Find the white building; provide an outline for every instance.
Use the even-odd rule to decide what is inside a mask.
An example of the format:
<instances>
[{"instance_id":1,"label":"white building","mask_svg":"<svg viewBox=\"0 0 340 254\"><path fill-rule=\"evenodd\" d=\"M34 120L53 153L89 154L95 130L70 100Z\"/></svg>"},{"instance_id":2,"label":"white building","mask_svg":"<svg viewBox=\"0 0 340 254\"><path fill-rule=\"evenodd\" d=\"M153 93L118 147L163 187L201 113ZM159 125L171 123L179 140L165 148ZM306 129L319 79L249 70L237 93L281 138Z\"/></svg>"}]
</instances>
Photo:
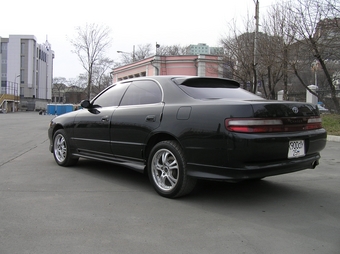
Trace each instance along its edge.
<instances>
[{"instance_id":1,"label":"white building","mask_svg":"<svg viewBox=\"0 0 340 254\"><path fill-rule=\"evenodd\" d=\"M24 107L30 110L38 109L37 105L44 104L48 102L51 98L51 94L53 75L53 65L54 53L51 49L51 45L47 41L42 44L38 44L35 36L31 35L9 35L9 38L0 38L1 48L0 55L1 65L0 69L1 77L0 108L5 109L8 111L15 111L20 107Z\"/></svg>"}]
</instances>

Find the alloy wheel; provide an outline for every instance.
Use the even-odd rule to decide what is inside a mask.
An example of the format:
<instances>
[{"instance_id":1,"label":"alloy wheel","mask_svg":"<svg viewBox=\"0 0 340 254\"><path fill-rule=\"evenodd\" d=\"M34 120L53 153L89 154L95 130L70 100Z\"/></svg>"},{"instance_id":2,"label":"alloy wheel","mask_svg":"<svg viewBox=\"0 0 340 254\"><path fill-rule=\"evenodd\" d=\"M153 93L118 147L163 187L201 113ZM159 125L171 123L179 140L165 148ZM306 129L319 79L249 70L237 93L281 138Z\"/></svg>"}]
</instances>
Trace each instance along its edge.
<instances>
[{"instance_id":1,"label":"alloy wheel","mask_svg":"<svg viewBox=\"0 0 340 254\"><path fill-rule=\"evenodd\" d=\"M58 162L62 163L65 161L67 154L67 146L66 141L64 136L60 134L59 134L55 137L54 144L54 151L55 157L58 161Z\"/></svg>"},{"instance_id":2,"label":"alloy wheel","mask_svg":"<svg viewBox=\"0 0 340 254\"><path fill-rule=\"evenodd\" d=\"M169 191L173 190L176 186L178 181L179 173L179 166L176 158L172 152L167 149L159 149L154 155L152 161L151 168L152 176L156 185L163 191Z\"/></svg>"}]
</instances>

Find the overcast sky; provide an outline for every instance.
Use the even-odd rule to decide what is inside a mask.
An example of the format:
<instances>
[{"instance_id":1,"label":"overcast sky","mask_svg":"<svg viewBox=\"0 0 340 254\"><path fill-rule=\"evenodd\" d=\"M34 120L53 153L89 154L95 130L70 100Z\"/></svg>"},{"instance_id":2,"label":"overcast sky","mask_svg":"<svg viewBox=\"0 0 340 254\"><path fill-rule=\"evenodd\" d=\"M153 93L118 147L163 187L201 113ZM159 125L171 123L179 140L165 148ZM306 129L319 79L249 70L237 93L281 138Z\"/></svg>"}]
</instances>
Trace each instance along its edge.
<instances>
[{"instance_id":1,"label":"overcast sky","mask_svg":"<svg viewBox=\"0 0 340 254\"><path fill-rule=\"evenodd\" d=\"M75 78L84 71L76 55L71 52L72 48L70 40L76 38L76 27L84 27L87 22L110 27L111 31L112 44L106 55L117 62L121 61L117 51L133 52L133 45L155 44L166 45L178 45L185 46L191 44L206 43L210 46L219 46L219 41L228 31L227 24L234 19L241 21L246 17L247 13L254 14L255 10L254 0L212 0L204 1L182 0L116 0L112 1L104 0L85 1L81 0L30 0L6 0L1 5L0 36L5 38L11 35L33 35L37 38L37 42L41 44L45 42L47 38L55 53L54 66L54 77L64 77L68 79ZM266 8L275 2L274 0L260 0L260 17L267 12Z\"/></svg>"}]
</instances>

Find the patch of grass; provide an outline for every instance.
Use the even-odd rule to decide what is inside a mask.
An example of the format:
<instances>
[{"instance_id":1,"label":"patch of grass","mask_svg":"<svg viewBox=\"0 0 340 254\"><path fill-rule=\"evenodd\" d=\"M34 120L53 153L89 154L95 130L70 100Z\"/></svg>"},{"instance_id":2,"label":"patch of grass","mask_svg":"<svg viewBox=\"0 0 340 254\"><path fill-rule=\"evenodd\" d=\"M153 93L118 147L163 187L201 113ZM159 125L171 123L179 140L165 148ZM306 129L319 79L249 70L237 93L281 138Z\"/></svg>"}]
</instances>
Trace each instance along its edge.
<instances>
[{"instance_id":1,"label":"patch of grass","mask_svg":"<svg viewBox=\"0 0 340 254\"><path fill-rule=\"evenodd\" d=\"M323 126L326 130L328 135L333 135L340 136L340 115L334 114L323 114L321 115L322 119L322 124Z\"/></svg>"}]
</instances>

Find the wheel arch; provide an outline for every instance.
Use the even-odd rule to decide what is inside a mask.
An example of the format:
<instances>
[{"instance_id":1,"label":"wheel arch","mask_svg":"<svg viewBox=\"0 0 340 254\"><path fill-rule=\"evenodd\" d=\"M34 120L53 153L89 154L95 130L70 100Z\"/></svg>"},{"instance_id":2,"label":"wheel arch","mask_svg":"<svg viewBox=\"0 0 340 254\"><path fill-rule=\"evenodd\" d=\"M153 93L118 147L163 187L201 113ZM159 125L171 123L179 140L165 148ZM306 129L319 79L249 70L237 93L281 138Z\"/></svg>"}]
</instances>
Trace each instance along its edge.
<instances>
[{"instance_id":1,"label":"wheel arch","mask_svg":"<svg viewBox=\"0 0 340 254\"><path fill-rule=\"evenodd\" d=\"M60 124L56 124L56 125L53 130L53 134L54 136L55 132L59 130L60 129L64 129L64 127Z\"/></svg>"},{"instance_id":2,"label":"wheel arch","mask_svg":"<svg viewBox=\"0 0 340 254\"><path fill-rule=\"evenodd\" d=\"M146 165L151 151L154 146L158 143L162 141L168 140L172 140L177 141L179 145L183 148L181 144L178 139L174 136L170 134L166 133L159 133L152 135L149 139L146 145L144 156L146 163Z\"/></svg>"},{"instance_id":3,"label":"wheel arch","mask_svg":"<svg viewBox=\"0 0 340 254\"><path fill-rule=\"evenodd\" d=\"M60 124L56 124L52 131L51 135L51 139L53 140L53 138L56 132L60 129L64 129L64 127ZM53 146L53 142L52 141L52 146Z\"/></svg>"},{"instance_id":4,"label":"wheel arch","mask_svg":"<svg viewBox=\"0 0 340 254\"><path fill-rule=\"evenodd\" d=\"M67 136L65 129L61 127L57 128L54 128L53 133L53 138L51 150L54 156L55 160L59 166L64 166L66 167L75 165L78 161L79 157L74 156L72 153L71 149L72 149L70 144L69 139Z\"/></svg>"}]
</instances>

